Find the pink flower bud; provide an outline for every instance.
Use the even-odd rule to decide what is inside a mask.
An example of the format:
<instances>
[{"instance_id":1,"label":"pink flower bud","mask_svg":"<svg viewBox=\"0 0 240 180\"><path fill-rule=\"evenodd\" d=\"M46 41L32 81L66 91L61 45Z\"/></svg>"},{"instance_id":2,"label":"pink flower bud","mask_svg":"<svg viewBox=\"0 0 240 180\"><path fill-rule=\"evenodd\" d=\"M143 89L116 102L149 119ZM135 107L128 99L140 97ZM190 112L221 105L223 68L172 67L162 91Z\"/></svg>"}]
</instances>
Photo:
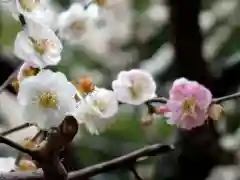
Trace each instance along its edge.
<instances>
[{"instance_id":1,"label":"pink flower bud","mask_svg":"<svg viewBox=\"0 0 240 180\"><path fill-rule=\"evenodd\" d=\"M158 114L163 114L167 112L169 112L169 110L167 106L159 106L161 107L156 107L155 109L155 113Z\"/></svg>"}]
</instances>

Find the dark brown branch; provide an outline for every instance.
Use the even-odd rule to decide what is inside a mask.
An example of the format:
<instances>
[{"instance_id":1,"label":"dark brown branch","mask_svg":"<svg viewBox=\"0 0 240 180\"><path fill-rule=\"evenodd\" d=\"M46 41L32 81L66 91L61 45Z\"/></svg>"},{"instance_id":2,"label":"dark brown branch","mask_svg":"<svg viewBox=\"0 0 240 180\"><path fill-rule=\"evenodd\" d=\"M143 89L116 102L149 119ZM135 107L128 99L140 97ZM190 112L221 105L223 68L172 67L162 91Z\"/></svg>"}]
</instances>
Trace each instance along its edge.
<instances>
[{"instance_id":1,"label":"dark brown branch","mask_svg":"<svg viewBox=\"0 0 240 180\"><path fill-rule=\"evenodd\" d=\"M10 134L21 130L32 126L38 126L36 124L30 123L25 123L21 125L20 125L9 130L7 130L5 131L0 133L0 136L5 136Z\"/></svg>"},{"instance_id":2,"label":"dark brown branch","mask_svg":"<svg viewBox=\"0 0 240 180\"><path fill-rule=\"evenodd\" d=\"M43 172L43 176L45 180L51 180L55 179L60 180L67 180L67 173L59 158L59 155L60 151L72 141L78 130L78 124L76 120L76 119L71 116L67 116L58 127L54 128L52 128L48 135L46 142L43 144L38 148L33 150L31 149L27 149L20 145L2 136L0 136L0 143L3 143L23 153L25 153L31 156L33 160L35 160L38 166L38 167L42 168Z\"/></svg>"},{"instance_id":3,"label":"dark brown branch","mask_svg":"<svg viewBox=\"0 0 240 180\"><path fill-rule=\"evenodd\" d=\"M30 156L34 156L36 155L35 152L29 149L25 148L22 146L2 136L0 136L0 143L6 144L7 145L19 151L30 155Z\"/></svg>"},{"instance_id":4,"label":"dark brown branch","mask_svg":"<svg viewBox=\"0 0 240 180\"><path fill-rule=\"evenodd\" d=\"M78 180L84 178L91 177L101 173L105 173L111 171L121 168L128 168L130 164L135 164L140 158L144 157L157 156L155 155L166 153L173 150L173 147L167 145L157 144L153 144L155 145L150 145L132 152L123 156L101 163L76 171L72 172L70 172L68 176L68 180ZM12 180L17 177L18 180L44 180L42 174L40 173L24 172L26 173L20 172L12 172L10 173L4 173L0 174L0 177L2 177L6 180Z\"/></svg>"},{"instance_id":5,"label":"dark brown branch","mask_svg":"<svg viewBox=\"0 0 240 180\"><path fill-rule=\"evenodd\" d=\"M166 153L174 149L171 146L159 144L153 144L155 145L150 145L132 152L123 156L119 157L109 161L94 165L75 172L70 173L69 177L70 179L71 180L76 180L80 178L78 177L91 177L96 175L100 173L107 172L115 170L119 168L128 168L130 164L135 164L138 159L142 157L151 156L156 156L157 154L161 154Z\"/></svg>"},{"instance_id":6,"label":"dark brown branch","mask_svg":"<svg viewBox=\"0 0 240 180\"><path fill-rule=\"evenodd\" d=\"M157 98L153 98L146 101L145 104L156 103L166 103L167 101L167 99L163 97L155 97Z\"/></svg>"},{"instance_id":7,"label":"dark brown branch","mask_svg":"<svg viewBox=\"0 0 240 180\"><path fill-rule=\"evenodd\" d=\"M76 119L71 116L67 116L57 128L52 128L49 134L45 144L38 150L39 156L39 158L35 159L39 164L39 167L41 167L44 173L44 176L45 180L51 180L55 179L60 180L67 180L67 173L59 158L59 154L61 150L65 148L69 143L71 143L78 130L78 124L76 120Z\"/></svg>"}]
</instances>

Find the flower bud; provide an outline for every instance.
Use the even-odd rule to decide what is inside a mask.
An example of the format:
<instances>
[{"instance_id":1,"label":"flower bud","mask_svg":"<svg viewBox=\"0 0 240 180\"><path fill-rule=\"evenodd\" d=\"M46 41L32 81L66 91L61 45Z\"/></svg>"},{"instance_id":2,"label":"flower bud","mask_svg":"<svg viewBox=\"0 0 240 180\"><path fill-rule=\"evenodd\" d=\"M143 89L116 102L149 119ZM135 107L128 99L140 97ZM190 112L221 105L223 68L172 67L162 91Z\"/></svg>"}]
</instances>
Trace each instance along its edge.
<instances>
[{"instance_id":1,"label":"flower bud","mask_svg":"<svg viewBox=\"0 0 240 180\"><path fill-rule=\"evenodd\" d=\"M223 107L221 105L217 104L214 104L210 105L210 106L208 110L208 113L209 117L213 119L214 120L218 120L224 111Z\"/></svg>"},{"instance_id":2,"label":"flower bud","mask_svg":"<svg viewBox=\"0 0 240 180\"><path fill-rule=\"evenodd\" d=\"M73 81L73 83L80 92L89 93L93 91L94 91L95 88L92 80L90 77L85 76L85 77L80 78L80 81L78 82Z\"/></svg>"},{"instance_id":3,"label":"flower bud","mask_svg":"<svg viewBox=\"0 0 240 180\"><path fill-rule=\"evenodd\" d=\"M23 143L22 145L23 147L31 149L37 146L30 138L26 138Z\"/></svg>"},{"instance_id":4,"label":"flower bud","mask_svg":"<svg viewBox=\"0 0 240 180\"><path fill-rule=\"evenodd\" d=\"M34 162L29 160L23 160L25 159L21 160L20 160L16 168L14 169L17 171L33 171L37 169L37 167Z\"/></svg>"},{"instance_id":5,"label":"flower bud","mask_svg":"<svg viewBox=\"0 0 240 180\"><path fill-rule=\"evenodd\" d=\"M143 127L151 125L153 122L153 115L152 114L148 114L142 118L141 123L141 124Z\"/></svg>"},{"instance_id":6,"label":"flower bud","mask_svg":"<svg viewBox=\"0 0 240 180\"><path fill-rule=\"evenodd\" d=\"M169 112L169 110L167 106L159 106L161 107L156 107L154 111L156 114L163 114L167 112Z\"/></svg>"}]
</instances>

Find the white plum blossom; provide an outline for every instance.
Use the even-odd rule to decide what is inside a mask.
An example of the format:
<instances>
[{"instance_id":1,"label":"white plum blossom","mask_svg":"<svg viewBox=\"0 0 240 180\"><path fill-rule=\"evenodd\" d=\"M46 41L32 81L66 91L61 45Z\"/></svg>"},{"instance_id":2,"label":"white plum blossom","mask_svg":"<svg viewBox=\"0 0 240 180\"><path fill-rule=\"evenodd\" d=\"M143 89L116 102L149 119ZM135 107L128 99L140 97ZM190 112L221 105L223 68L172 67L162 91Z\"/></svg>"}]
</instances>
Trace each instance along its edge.
<instances>
[{"instance_id":1,"label":"white plum blossom","mask_svg":"<svg viewBox=\"0 0 240 180\"><path fill-rule=\"evenodd\" d=\"M137 69L133 69L129 71L121 71L118 75L117 79L112 82L112 86L113 90L116 94L118 100L121 102L134 105L139 105L143 103L147 100L154 97L155 96L156 86L155 82L152 76L147 72L143 70Z\"/></svg>"},{"instance_id":2,"label":"white plum blossom","mask_svg":"<svg viewBox=\"0 0 240 180\"><path fill-rule=\"evenodd\" d=\"M62 44L61 42L54 32L46 25L38 23L38 22L31 19L26 19L27 23L27 25L24 29L24 30L18 33L15 40L14 47L14 52L17 57L21 59L30 64L34 64L40 68L44 68L45 66L52 65L57 65L61 59Z\"/></svg>"},{"instance_id":3,"label":"white plum blossom","mask_svg":"<svg viewBox=\"0 0 240 180\"><path fill-rule=\"evenodd\" d=\"M96 109L96 111L99 111L101 115L102 118L108 118L114 115L118 110L118 101L117 101L115 93L113 91L105 89L106 88L94 88L97 89L86 97L86 102L88 103Z\"/></svg>"},{"instance_id":4,"label":"white plum blossom","mask_svg":"<svg viewBox=\"0 0 240 180\"><path fill-rule=\"evenodd\" d=\"M99 131L101 131L106 128L106 127L109 123L110 122L106 119L111 117L117 113L118 109L118 102L115 95L113 91L102 88L97 88L94 92L90 94L84 99L80 102L76 110L73 114L73 116L77 119L80 124L84 123L86 126L89 132L93 134L99 134Z\"/></svg>"},{"instance_id":5,"label":"white plum blossom","mask_svg":"<svg viewBox=\"0 0 240 180\"><path fill-rule=\"evenodd\" d=\"M12 13L13 17L17 20L19 20L19 15L21 14L25 17L33 19L44 20L44 16L46 19L46 13L48 13L46 6L47 6L47 1L45 0L14 0L6 2L7 3L7 7Z\"/></svg>"},{"instance_id":6,"label":"white plum blossom","mask_svg":"<svg viewBox=\"0 0 240 180\"><path fill-rule=\"evenodd\" d=\"M94 20L98 15L98 11L97 7L93 5L91 6L86 10L84 8L80 3L73 3L69 8L67 11L62 12L59 16L58 21L58 25L59 35L61 39L69 41L71 43L76 44L80 42L83 38L86 33L87 32L91 29L94 28Z\"/></svg>"},{"instance_id":7,"label":"white plum blossom","mask_svg":"<svg viewBox=\"0 0 240 180\"><path fill-rule=\"evenodd\" d=\"M15 168L15 163L16 159L12 157L1 157L0 160L0 172L9 172Z\"/></svg>"},{"instance_id":8,"label":"white plum blossom","mask_svg":"<svg viewBox=\"0 0 240 180\"><path fill-rule=\"evenodd\" d=\"M76 108L76 103L74 97L76 93L76 89L74 85L68 81L66 77L63 73L59 72L53 72L49 70L41 70L36 76L32 76L27 78L20 82L18 95L17 98L19 104L23 106L24 114L27 121L32 122L38 123L40 127L51 126L55 126L59 124L64 118L66 114L72 111Z\"/></svg>"}]
</instances>

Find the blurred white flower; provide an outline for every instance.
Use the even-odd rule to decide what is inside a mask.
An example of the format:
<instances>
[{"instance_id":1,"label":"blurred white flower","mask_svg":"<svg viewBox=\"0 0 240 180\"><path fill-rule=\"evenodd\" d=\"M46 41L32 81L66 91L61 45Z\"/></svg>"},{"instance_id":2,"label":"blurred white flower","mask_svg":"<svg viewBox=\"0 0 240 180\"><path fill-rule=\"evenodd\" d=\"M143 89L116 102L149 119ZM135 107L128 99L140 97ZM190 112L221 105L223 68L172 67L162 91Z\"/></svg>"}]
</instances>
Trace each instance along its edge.
<instances>
[{"instance_id":1,"label":"blurred white flower","mask_svg":"<svg viewBox=\"0 0 240 180\"><path fill-rule=\"evenodd\" d=\"M75 44L80 42L86 32L90 29L94 27L94 20L98 15L98 11L97 6L92 5L86 10L84 10L84 7L79 3L73 3L67 11L63 12L59 15L58 21L58 25L59 35L61 39L70 41L70 43L74 43Z\"/></svg>"},{"instance_id":2,"label":"blurred white flower","mask_svg":"<svg viewBox=\"0 0 240 180\"><path fill-rule=\"evenodd\" d=\"M31 64L33 64L41 68L43 68L48 65L57 65L61 59L62 44L61 42L52 30L47 26L39 23L33 20L27 19L27 25L24 30L18 33L15 40L14 48L14 52L16 56L25 61Z\"/></svg>"},{"instance_id":3,"label":"blurred white flower","mask_svg":"<svg viewBox=\"0 0 240 180\"><path fill-rule=\"evenodd\" d=\"M41 70L36 76L32 76L23 80L20 84L18 96L17 97L19 104L23 106L24 111L24 115L27 121L32 122L36 122L41 127L51 126L55 126L62 121L67 113L73 111L76 107L76 103L74 97L76 93L76 89L74 85L69 82L64 74L60 72L55 73L49 70Z\"/></svg>"},{"instance_id":4,"label":"blurred white flower","mask_svg":"<svg viewBox=\"0 0 240 180\"><path fill-rule=\"evenodd\" d=\"M99 7L106 8L111 8L112 6L116 6L123 1L126 1L124 0L93 0Z\"/></svg>"},{"instance_id":5,"label":"blurred white flower","mask_svg":"<svg viewBox=\"0 0 240 180\"><path fill-rule=\"evenodd\" d=\"M94 92L88 95L85 99L81 101L78 107L74 113L73 112L74 117L78 120L80 124L83 123L85 124L90 133L95 134L99 134L99 131L104 130L109 123L109 121L105 119L111 117L117 113L118 109L118 102L114 93L115 92L102 88L97 88Z\"/></svg>"},{"instance_id":6,"label":"blurred white flower","mask_svg":"<svg viewBox=\"0 0 240 180\"><path fill-rule=\"evenodd\" d=\"M18 16L21 14L25 17L33 19L40 19L45 20L42 18L44 15L45 12L46 14L46 9L47 3L46 5L46 0L13 0L6 2L8 8L11 13L12 11L13 17L17 20L18 20Z\"/></svg>"},{"instance_id":7,"label":"blurred white flower","mask_svg":"<svg viewBox=\"0 0 240 180\"><path fill-rule=\"evenodd\" d=\"M129 71L121 71L118 75L117 80L112 81L112 87L117 96L118 100L124 103L135 105L139 105L143 103L147 100L154 97L155 96L156 86L155 82L153 78L148 72L138 69L133 69Z\"/></svg>"},{"instance_id":8,"label":"blurred white flower","mask_svg":"<svg viewBox=\"0 0 240 180\"><path fill-rule=\"evenodd\" d=\"M15 163L16 159L12 157L1 157L0 160L0 172L9 172L14 169L15 165Z\"/></svg>"}]
</instances>

